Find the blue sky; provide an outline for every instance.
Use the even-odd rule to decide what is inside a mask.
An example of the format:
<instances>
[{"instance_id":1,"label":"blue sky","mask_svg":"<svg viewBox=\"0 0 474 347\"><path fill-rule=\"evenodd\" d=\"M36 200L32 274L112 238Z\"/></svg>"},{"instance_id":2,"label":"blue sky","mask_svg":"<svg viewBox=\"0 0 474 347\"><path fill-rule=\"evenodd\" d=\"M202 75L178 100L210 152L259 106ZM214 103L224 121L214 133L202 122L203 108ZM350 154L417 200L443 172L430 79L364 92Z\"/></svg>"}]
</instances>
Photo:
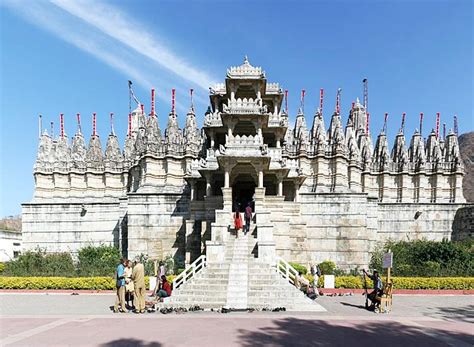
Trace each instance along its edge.
<instances>
[{"instance_id":1,"label":"blue sky","mask_svg":"<svg viewBox=\"0 0 474 347\"><path fill-rule=\"evenodd\" d=\"M258 1L76 1L56 0L52 2L2 0L0 4L0 77L0 126L1 130L0 185L0 217L20 213L20 204L31 200L34 188L32 170L38 143L38 114L42 114L44 128L53 120L58 134L59 114L64 112L66 132L71 138L76 129L75 114L81 112L83 129L87 137L91 132L91 113L97 112L99 133L104 143L109 130L109 112L115 112L115 128L123 143L127 125L128 102L127 79L133 80L136 94L149 111L150 86L157 89L157 110L161 127L165 127L170 105L171 88L177 88L177 108L182 125L189 103L188 89L193 87L200 124L207 105L207 88L210 83L223 81L227 66L241 64L244 55L248 55L251 64L264 67L269 81L278 82L289 91L290 121L294 120L301 89L306 89L305 110L309 126L318 103L320 87L325 89L325 120L329 125L329 113L334 109L336 90L342 88L342 113L345 120L352 101L362 96L362 78L368 77L372 135L377 134L382 126L384 113L389 112L388 132L391 139L399 128L402 111L407 113L406 130L410 137L418 123L419 112L425 113L424 134L435 126L435 112L441 112L441 120L451 129L453 115L458 114L460 133L474 130L473 109L473 3L469 1Z\"/></svg>"}]
</instances>

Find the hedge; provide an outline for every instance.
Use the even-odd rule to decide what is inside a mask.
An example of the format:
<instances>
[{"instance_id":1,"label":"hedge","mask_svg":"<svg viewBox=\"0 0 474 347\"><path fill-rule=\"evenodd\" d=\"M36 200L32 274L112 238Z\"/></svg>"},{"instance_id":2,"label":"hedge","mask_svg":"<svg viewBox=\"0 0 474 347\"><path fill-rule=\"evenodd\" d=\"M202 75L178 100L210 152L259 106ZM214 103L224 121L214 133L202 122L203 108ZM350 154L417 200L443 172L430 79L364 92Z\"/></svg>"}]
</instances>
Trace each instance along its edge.
<instances>
[{"instance_id":1,"label":"hedge","mask_svg":"<svg viewBox=\"0 0 474 347\"><path fill-rule=\"evenodd\" d=\"M61 289L92 290L112 290L116 287L113 279L109 277L82 277L78 278L58 277L0 277L0 289ZM394 289L446 289L469 290L474 290L474 277L435 277L431 278L413 277L393 277ZM341 276L335 278L335 288L362 289L363 285L361 277L351 276ZM319 280L319 286L323 288L323 275ZM176 277L173 275L166 276L170 282ZM369 279L367 282L368 288L372 288L372 283ZM146 286L149 287L149 278L146 276ZM313 276L305 276L311 281Z\"/></svg>"},{"instance_id":2,"label":"hedge","mask_svg":"<svg viewBox=\"0 0 474 347\"><path fill-rule=\"evenodd\" d=\"M87 290L111 290L115 289L115 282L113 278L109 277L77 277L73 278L65 277L0 277L0 289L64 289ZM149 286L149 277L145 277L146 287L147 289ZM166 276L170 282L174 279L174 275Z\"/></svg>"},{"instance_id":3,"label":"hedge","mask_svg":"<svg viewBox=\"0 0 474 347\"><path fill-rule=\"evenodd\" d=\"M470 290L474 290L474 277L392 277L394 289L447 289ZM335 288L359 289L363 289L363 282L361 276L341 276L335 278ZM324 276L321 276L318 282L319 287L323 287L324 283ZM367 281L367 286L369 289L373 286L372 282L369 278ZM381 281L385 281L384 276Z\"/></svg>"}]
</instances>

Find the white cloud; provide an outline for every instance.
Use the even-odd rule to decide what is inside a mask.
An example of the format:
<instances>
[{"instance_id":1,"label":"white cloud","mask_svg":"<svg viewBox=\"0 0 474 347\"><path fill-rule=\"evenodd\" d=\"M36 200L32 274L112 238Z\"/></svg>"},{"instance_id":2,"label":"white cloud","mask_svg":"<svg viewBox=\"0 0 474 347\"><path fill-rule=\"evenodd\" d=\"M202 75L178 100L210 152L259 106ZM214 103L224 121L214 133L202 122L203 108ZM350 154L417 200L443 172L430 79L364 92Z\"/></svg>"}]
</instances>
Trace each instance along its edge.
<instances>
[{"instance_id":1,"label":"white cloud","mask_svg":"<svg viewBox=\"0 0 474 347\"><path fill-rule=\"evenodd\" d=\"M206 90L213 83L213 79L198 68L193 66L181 58L170 49L159 43L147 29L138 22L126 16L117 8L109 4L104 4L99 1L79 0L72 1L66 0L52 0L52 3L71 14L92 25L104 33L126 45L184 79L192 82Z\"/></svg>"},{"instance_id":2,"label":"white cloud","mask_svg":"<svg viewBox=\"0 0 474 347\"><path fill-rule=\"evenodd\" d=\"M161 73L157 79L156 59L151 60L151 65L146 62L146 58L125 46L95 26L91 26L89 22L84 22L82 18L73 16L58 7L42 2L29 2L25 7L25 3L16 1L7 1L2 3L31 23L49 31L63 40L92 55L123 74L145 89L149 89L153 86L158 87L157 94L158 98L169 104L171 99L171 87L177 87L177 99L176 106L179 112L183 113L187 111L187 102L182 103L178 100L187 100L189 93L182 80L189 80L182 77L173 79ZM195 102L204 106L209 102L199 91L195 97ZM141 101L147 103L146 98L140 97Z\"/></svg>"}]
</instances>

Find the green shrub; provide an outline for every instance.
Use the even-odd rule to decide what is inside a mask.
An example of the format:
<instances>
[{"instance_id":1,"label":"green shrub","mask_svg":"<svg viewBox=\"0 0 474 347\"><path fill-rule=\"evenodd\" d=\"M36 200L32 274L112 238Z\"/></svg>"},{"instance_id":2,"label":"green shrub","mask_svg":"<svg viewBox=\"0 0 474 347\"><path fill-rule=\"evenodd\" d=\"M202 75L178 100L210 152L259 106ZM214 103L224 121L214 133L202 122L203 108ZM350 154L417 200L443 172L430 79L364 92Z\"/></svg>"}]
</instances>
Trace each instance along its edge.
<instances>
[{"instance_id":1,"label":"green shrub","mask_svg":"<svg viewBox=\"0 0 474 347\"><path fill-rule=\"evenodd\" d=\"M333 261L328 260L321 262L319 265L322 275L333 275L335 270L336 270L336 265Z\"/></svg>"},{"instance_id":2,"label":"green shrub","mask_svg":"<svg viewBox=\"0 0 474 347\"><path fill-rule=\"evenodd\" d=\"M78 274L81 276L111 276L112 278L121 257L120 252L116 247L105 245L99 246L87 246L79 250L78 255Z\"/></svg>"},{"instance_id":3,"label":"green shrub","mask_svg":"<svg viewBox=\"0 0 474 347\"><path fill-rule=\"evenodd\" d=\"M5 268L5 264L2 262L0 262L0 273L2 273L3 272Z\"/></svg>"},{"instance_id":4,"label":"green shrub","mask_svg":"<svg viewBox=\"0 0 474 347\"><path fill-rule=\"evenodd\" d=\"M437 277L474 276L474 253L472 240L455 242L444 240L440 242L423 240L416 240L414 241L389 241L383 247L379 246L372 252L370 264L372 268L381 271L383 254L390 249L393 253L394 263L393 274L397 276L420 276Z\"/></svg>"},{"instance_id":5,"label":"green shrub","mask_svg":"<svg viewBox=\"0 0 474 347\"><path fill-rule=\"evenodd\" d=\"M301 272L303 276L307 274L307 269L304 265L298 264L300 263L289 262L289 266L290 264L297 272Z\"/></svg>"},{"instance_id":6,"label":"green shrub","mask_svg":"<svg viewBox=\"0 0 474 347\"><path fill-rule=\"evenodd\" d=\"M115 290L115 281L110 277L76 277L72 278L64 277L0 277L0 289L19 289L42 290L57 290L61 289L68 290ZM176 276L170 275L166 279L171 283ZM149 277L145 277L146 288L149 288Z\"/></svg>"},{"instance_id":7,"label":"green shrub","mask_svg":"<svg viewBox=\"0 0 474 347\"><path fill-rule=\"evenodd\" d=\"M10 261L5 264L5 268L1 275L12 276L56 276L71 277L76 276L74 264L71 255L68 253L45 253L44 250L39 249L35 251L28 251L22 254L16 259Z\"/></svg>"}]
</instances>

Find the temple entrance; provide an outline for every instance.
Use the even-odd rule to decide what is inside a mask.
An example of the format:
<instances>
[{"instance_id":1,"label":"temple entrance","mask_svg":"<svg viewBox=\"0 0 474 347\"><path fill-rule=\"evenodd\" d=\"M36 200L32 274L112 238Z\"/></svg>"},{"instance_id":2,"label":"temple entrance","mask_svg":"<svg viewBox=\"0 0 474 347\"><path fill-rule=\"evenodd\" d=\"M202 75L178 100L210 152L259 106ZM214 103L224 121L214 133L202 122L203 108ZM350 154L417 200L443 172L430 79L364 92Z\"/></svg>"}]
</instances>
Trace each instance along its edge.
<instances>
[{"instance_id":1,"label":"temple entrance","mask_svg":"<svg viewBox=\"0 0 474 347\"><path fill-rule=\"evenodd\" d=\"M249 202L254 211L254 197L256 184L253 177L249 174L241 174L236 178L232 187L232 191L233 211L239 208L240 212L244 212L246 207Z\"/></svg>"}]
</instances>

